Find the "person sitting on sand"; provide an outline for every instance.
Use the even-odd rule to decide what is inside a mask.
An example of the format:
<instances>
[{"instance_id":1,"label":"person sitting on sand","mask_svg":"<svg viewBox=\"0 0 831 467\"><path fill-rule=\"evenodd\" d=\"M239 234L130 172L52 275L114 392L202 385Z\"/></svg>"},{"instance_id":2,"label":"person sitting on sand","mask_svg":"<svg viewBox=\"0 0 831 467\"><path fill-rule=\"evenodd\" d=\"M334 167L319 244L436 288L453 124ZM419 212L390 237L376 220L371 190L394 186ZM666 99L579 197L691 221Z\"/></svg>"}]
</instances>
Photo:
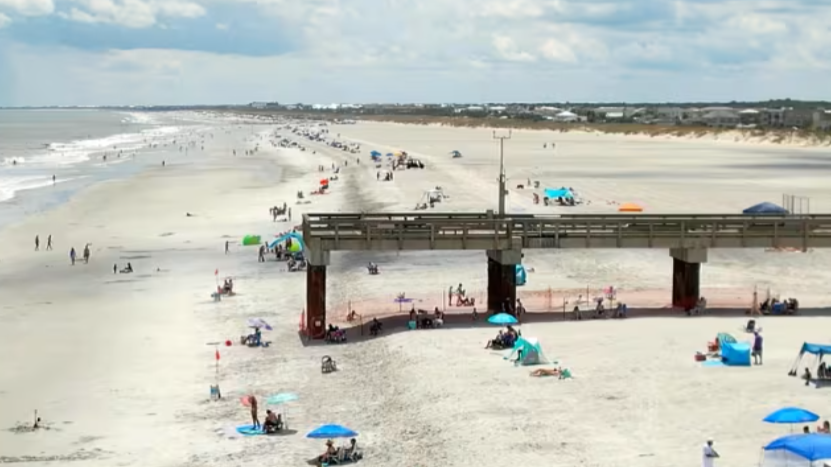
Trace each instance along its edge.
<instances>
[{"instance_id":1,"label":"person sitting on sand","mask_svg":"<svg viewBox=\"0 0 831 467\"><path fill-rule=\"evenodd\" d=\"M502 348L503 340L503 332L500 328L497 335L494 339L488 341L486 345L485 349L493 349Z\"/></svg>"},{"instance_id":2,"label":"person sitting on sand","mask_svg":"<svg viewBox=\"0 0 831 467\"><path fill-rule=\"evenodd\" d=\"M540 377L555 376L559 377L561 372L559 368L540 368L530 372L530 376L535 377Z\"/></svg>"},{"instance_id":3,"label":"person sitting on sand","mask_svg":"<svg viewBox=\"0 0 831 467\"><path fill-rule=\"evenodd\" d=\"M128 274L133 272L133 270L132 266L130 262L128 262L126 267L121 270L120 272L124 274Z\"/></svg>"},{"instance_id":4,"label":"person sitting on sand","mask_svg":"<svg viewBox=\"0 0 831 467\"><path fill-rule=\"evenodd\" d=\"M351 438L349 446L345 448L345 458L353 462L362 459L362 453L358 447L357 443L355 438Z\"/></svg>"},{"instance_id":5,"label":"person sitting on sand","mask_svg":"<svg viewBox=\"0 0 831 467\"><path fill-rule=\"evenodd\" d=\"M327 440L326 445L327 447L325 452L318 457L318 461L320 464L327 463L332 459L336 458L338 452L334 445L334 442L331 440Z\"/></svg>"},{"instance_id":6,"label":"person sitting on sand","mask_svg":"<svg viewBox=\"0 0 831 467\"><path fill-rule=\"evenodd\" d=\"M267 414L265 421L263 425L263 429L266 434L272 434L282 429L283 424L281 418L281 414L276 414L270 410L266 410Z\"/></svg>"},{"instance_id":7,"label":"person sitting on sand","mask_svg":"<svg viewBox=\"0 0 831 467\"><path fill-rule=\"evenodd\" d=\"M824 421L822 425L817 427L817 433L830 434L831 434L831 423L827 420L825 421Z\"/></svg>"}]
</instances>

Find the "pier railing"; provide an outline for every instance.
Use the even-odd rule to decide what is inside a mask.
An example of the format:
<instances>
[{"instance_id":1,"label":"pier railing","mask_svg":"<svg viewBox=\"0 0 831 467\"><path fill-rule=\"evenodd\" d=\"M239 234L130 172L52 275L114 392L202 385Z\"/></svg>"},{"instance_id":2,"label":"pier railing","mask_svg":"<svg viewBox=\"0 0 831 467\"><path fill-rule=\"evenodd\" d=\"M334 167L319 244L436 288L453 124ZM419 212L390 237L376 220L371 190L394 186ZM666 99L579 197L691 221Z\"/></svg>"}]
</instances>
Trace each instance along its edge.
<instances>
[{"instance_id":1,"label":"pier railing","mask_svg":"<svg viewBox=\"0 0 831 467\"><path fill-rule=\"evenodd\" d=\"M309 214L304 216L303 229L305 240L310 247L333 251L344 250L490 250L529 248L662 248L685 247L723 248L831 248L831 215L789 216L701 215L667 215L645 214L536 216L526 215L497 218L490 212L482 213L391 213Z\"/></svg>"}]
</instances>

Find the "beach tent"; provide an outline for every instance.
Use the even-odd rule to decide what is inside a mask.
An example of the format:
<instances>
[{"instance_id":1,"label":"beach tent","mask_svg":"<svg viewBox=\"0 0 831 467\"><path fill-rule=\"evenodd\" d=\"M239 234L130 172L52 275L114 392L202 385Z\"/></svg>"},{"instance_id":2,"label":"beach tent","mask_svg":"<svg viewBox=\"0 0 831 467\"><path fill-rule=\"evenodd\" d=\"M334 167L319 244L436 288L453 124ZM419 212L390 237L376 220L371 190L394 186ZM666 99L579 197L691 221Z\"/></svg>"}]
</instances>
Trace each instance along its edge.
<instances>
[{"instance_id":1,"label":"beach tent","mask_svg":"<svg viewBox=\"0 0 831 467\"><path fill-rule=\"evenodd\" d=\"M462 155L459 151L455 150L450 153L453 158L461 158L462 156Z\"/></svg>"},{"instance_id":2,"label":"beach tent","mask_svg":"<svg viewBox=\"0 0 831 467\"><path fill-rule=\"evenodd\" d=\"M557 189L546 188L544 191L544 196L550 199L563 198L573 198L574 196L573 192L569 189L564 187Z\"/></svg>"},{"instance_id":3,"label":"beach tent","mask_svg":"<svg viewBox=\"0 0 831 467\"><path fill-rule=\"evenodd\" d=\"M743 214L750 215L786 215L790 212L786 209L773 203L767 202L762 202L743 210Z\"/></svg>"},{"instance_id":4,"label":"beach tent","mask_svg":"<svg viewBox=\"0 0 831 467\"><path fill-rule=\"evenodd\" d=\"M526 270L524 266L519 263L516 267L516 286L524 286L527 281L527 274Z\"/></svg>"},{"instance_id":5,"label":"beach tent","mask_svg":"<svg viewBox=\"0 0 831 467\"><path fill-rule=\"evenodd\" d=\"M303 240L302 235L296 232L289 232L271 241L268 246L270 249L274 249L277 245L284 242L289 239L292 239L292 244L288 251L293 252L298 252L304 250L305 246Z\"/></svg>"},{"instance_id":6,"label":"beach tent","mask_svg":"<svg viewBox=\"0 0 831 467\"><path fill-rule=\"evenodd\" d=\"M261 243L261 237L258 235L246 235L242 240L242 244L245 246L258 245Z\"/></svg>"},{"instance_id":7,"label":"beach tent","mask_svg":"<svg viewBox=\"0 0 831 467\"><path fill-rule=\"evenodd\" d=\"M750 344L742 342L737 342L734 337L729 334L723 333L719 333L718 338L721 351L721 355L722 363L727 366L750 366L751 362L750 355Z\"/></svg>"},{"instance_id":8,"label":"beach tent","mask_svg":"<svg viewBox=\"0 0 831 467\"><path fill-rule=\"evenodd\" d=\"M795 434L782 437L775 440L764 446L764 458L761 465L765 467L795 467L799 466L812 467L821 467L831 460L831 435L818 433L810 433L808 434Z\"/></svg>"},{"instance_id":9,"label":"beach tent","mask_svg":"<svg viewBox=\"0 0 831 467\"><path fill-rule=\"evenodd\" d=\"M634 203L625 203L621 205L620 206L618 210L620 212L642 212L643 208L640 206Z\"/></svg>"},{"instance_id":10,"label":"beach tent","mask_svg":"<svg viewBox=\"0 0 831 467\"><path fill-rule=\"evenodd\" d=\"M552 364L545 356L541 345L537 339L532 337L527 338L519 337L515 343L513 348L505 358L510 360L514 358L518 352L522 351L520 363L522 365Z\"/></svg>"},{"instance_id":11,"label":"beach tent","mask_svg":"<svg viewBox=\"0 0 831 467\"><path fill-rule=\"evenodd\" d=\"M805 354L808 354L816 356L814 364L815 369L820 363L825 355L831 354L831 344L818 344L805 342L801 348L799 353L788 375L795 376L798 374L799 367L803 366L802 361Z\"/></svg>"}]
</instances>

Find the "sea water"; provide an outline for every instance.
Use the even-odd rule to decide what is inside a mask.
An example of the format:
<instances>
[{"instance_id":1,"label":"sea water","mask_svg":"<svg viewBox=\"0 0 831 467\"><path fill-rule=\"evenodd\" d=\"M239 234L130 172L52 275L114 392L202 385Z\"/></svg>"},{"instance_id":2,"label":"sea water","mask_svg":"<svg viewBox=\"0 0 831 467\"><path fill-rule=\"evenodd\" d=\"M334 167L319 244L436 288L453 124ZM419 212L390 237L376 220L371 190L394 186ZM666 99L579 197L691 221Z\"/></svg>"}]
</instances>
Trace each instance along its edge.
<instances>
[{"instance_id":1,"label":"sea water","mask_svg":"<svg viewBox=\"0 0 831 467\"><path fill-rule=\"evenodd\" d=\"M132 173L150 164L158 163L158 155L178 136L197 127L195 122L174 114L129 112L92 109L86 110L0 110L0 228L29 214L44 210L66 200L80 189L93 183Z\"/></svg>"}]
</instances>

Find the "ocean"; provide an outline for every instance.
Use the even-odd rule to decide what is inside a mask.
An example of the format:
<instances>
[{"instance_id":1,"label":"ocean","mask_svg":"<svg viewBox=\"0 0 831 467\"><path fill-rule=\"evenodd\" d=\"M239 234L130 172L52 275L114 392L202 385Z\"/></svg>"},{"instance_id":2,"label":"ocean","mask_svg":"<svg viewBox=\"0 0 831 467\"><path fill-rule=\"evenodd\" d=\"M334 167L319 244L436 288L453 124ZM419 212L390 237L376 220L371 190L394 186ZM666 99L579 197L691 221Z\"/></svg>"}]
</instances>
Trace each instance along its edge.
<instances>
[{"instance_id":1,"label":"ocean","mask_svg":"<svg viewBox=\"0 0 831 467\"><path fill-rule=\"evenodd\" d=\"M0 110L0 228L25 216L47 209L67 200L78 190L97 182L131 174L150 164L158 163L166 145L170 145L176 137L195 128L198 123L173 114L128 112L103 110Z\"/></svg>"}]
</instances>

